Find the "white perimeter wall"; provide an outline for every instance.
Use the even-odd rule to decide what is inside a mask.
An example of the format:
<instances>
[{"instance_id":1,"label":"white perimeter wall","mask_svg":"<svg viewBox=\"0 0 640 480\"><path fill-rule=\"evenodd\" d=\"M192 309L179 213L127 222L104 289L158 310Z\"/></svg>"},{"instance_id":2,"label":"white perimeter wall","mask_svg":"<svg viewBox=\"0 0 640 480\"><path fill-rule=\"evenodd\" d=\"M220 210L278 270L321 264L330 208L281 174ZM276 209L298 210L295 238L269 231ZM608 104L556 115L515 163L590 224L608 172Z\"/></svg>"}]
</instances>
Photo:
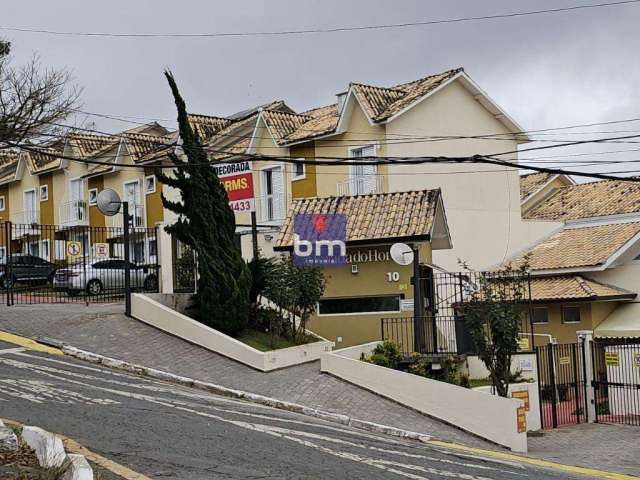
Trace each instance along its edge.
<instances>
[{"instance_id":1,"label":"white perimeter wall","mask_svg":"<svg viewBox=\"0 0 640 480\"><path fill-rule=\"evenodd\" d=\"M437 418L472 433L518 452L527 452L527 440L526 433L517 433L517 409L523 403L519 400L500 397L399 371L363 362L359 360L362 353L368 354L379 342L370 343L323 354L321 358L321 371L328 373L433 417Z\"/></svg>"},{"instance_id":2,"label":"white perimeter wall","mask_svg":"<svg viewBox=\"0 0 640 480\"><path fill-rule=\"evenodd\" d=\"M138 320L190 342L264 372L308 362L319 359L321 354L332 350L333 343L323 339L317 342L293 347L266 352L262 352L216 330L194 320L142 294L132 294L132 316Z\"/></svg>"}]
</instances>

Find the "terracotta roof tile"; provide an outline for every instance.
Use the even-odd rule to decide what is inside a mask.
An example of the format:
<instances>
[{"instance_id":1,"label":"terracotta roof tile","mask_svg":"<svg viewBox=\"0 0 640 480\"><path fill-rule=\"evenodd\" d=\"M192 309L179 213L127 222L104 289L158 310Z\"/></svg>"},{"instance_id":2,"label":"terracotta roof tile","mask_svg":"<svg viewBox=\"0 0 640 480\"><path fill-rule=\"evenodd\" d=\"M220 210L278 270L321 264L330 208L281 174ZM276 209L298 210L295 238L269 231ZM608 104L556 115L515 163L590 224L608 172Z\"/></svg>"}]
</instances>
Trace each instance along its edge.
<instances>
[{"instance_id":1,"label":"terracotta roof tile","mask_svg":"<svg viewBox=\"0 0 640 480\"><path fill-rule=\"evenodd\" d=\"M14 150L6 150L2 149L4 150L0 150L0 183L4 183L10 181L14 179L17 171L20 153Z\"/></svg>"},{"instance_id":2,"label":"terracotta roof tile","mask_svg":"<svg viewBox=\"0 0 640 480\"><path fill-rule=\"evenodd\" d=\"M525 199L535 192L548 182L550 181L552 177L556 176L556 174L544 173L541 172L529 174L521 175L519 179L520 181L520 192L521 200Z\"/></svg>"},{"instance_id":3,"label":"terracotta roof tile","mask_svg":"<svg viewBox=\"0 0 640 480\"><path fill-rule=\"evenodd\" d=\"M616 180L608 180L574 185L560 188L543 201L525 212L522 217L529 219L560 220L568 220L640 212L640 183L627 182Z\"/></svg>"},{"instance_id":4,"label":"terracotta roof tile","mask_svg":"<svg viewBox=\"0 0 640 480\"><path fill-rule=\"evenodd\" d=\"M114 145L119 141L117 136L98 135L74 132L68 136L69 140L77 149L80 157L88 157L110 145Z\"/></svg>"},{"instance_id":5,"label":"terracotta roof tile","mask_svg":"<svg viewBox=\"0 0 640 480\"><path fill-rule=\"evenodd\" d=\"M347 242L352 242L424 236L431 234L437 206L440 196L440 190L430 190L336 197L314 197L294 200L282 228L276 247L282 249L292 247L294 217L298 214L345 214L347 218Z\"/></svg>"},{"instance_id":6,"label":"terracotta roof tile","mask_svg":"<svg viewBox=\"0 0 640 480\"><path fill-rule=\"evenodd\" d=\"M636 297L635 293L614 286L603 284L579 275L565 275L561 276L541 277L531 277L531 300L537 302L567 300L602 300L622 297L631 299Z\"/></svg>"},{"instance_id":7,"label":"terracotta roof tile","mask_svg":"<svg viewBox=\"0 0 640 480\"><path fill-rule=\"evenodd\" d=\"M202 141L205 142L218 132L232 123L232 120L220 117L203 115L189 114L188 119L192 127L196 132Z\"/></svg>"},{"instance_id":8,"label":"terracotta roof tile","mask_svg":"<svg viewBox=\"0 0 640 480\"><path fill-rule=\"evenodd\" d=\"M591 226L579 228L566 228L544 240L527 251L506 262L505 265L510 264L515 267L522 265L527 254L529 257L529 263L531 271L554 269L565 269L583 267L593 267L601 265L627 242L640 232L640 223L634 222Z\"/></svg>"}]
</instances>

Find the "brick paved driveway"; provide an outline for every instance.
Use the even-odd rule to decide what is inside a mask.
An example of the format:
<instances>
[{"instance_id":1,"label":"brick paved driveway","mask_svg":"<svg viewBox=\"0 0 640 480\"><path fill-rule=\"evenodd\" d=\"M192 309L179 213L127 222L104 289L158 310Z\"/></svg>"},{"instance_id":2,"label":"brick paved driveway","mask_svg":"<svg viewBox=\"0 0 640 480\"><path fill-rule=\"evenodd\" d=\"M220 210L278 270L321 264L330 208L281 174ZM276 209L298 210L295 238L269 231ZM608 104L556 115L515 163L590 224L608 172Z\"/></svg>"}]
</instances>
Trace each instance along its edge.
<instances>
[{"instance_id":1,"label":"brick paved driveway","mask_svg":"<svg viewBox=\"0 0 640 480\"><path fill-rule=\"evenodd\" d=\"M348 415L361 419L430 434L439 439L483 448L496 449L500 448L450 426L425 416L338 379L321 373L317 362L268 373L260 372L128 318L122 314L123 306L118 304L89 306L70 304L66 305L24 305L9 307L0 306L0 330L35 337L39 336L53 338L82 349L205 381ZM591 424L564 428L529 439L530 455L564 463L640 475L640 428Z\"/></svg>"}]
</instances>

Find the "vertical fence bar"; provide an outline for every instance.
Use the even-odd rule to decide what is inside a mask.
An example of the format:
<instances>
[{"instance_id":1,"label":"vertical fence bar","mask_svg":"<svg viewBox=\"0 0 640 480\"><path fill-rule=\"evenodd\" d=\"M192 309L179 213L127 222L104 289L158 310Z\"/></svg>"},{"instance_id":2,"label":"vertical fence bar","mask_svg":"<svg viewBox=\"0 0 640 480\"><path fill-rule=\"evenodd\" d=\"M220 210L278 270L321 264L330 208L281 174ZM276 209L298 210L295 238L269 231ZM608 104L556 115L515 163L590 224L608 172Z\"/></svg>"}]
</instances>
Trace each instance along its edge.
<instances>
[{"instance_id":1,"label":"vertical fence bar","mask_svg":"<svg viewBox=\"0 0 640 480\"><path fill-rule=\"evenodd\" d=\"M558 424L557 419L557 404L558 398L555 371L555 363L554 344L550 343L548 346L549 350L548 361L549 374L551 390L552 400L552 422L553 428L557 428Z\"/></svg>"},{"instance_id":2,"label":"vertical fence bar","mask_svg":"<svg viewBox=\"0 0 640 480\"><path fill-rule=\"evenodd\" d=\"M572 355L573 373L574 387L574 391L575 401L574 399L575 407L575 412L576 420L579 425L580 421L580 413L579 396L578 377L577 350L578 344L571 344ZM582 413L584 414L584 409L582 409Z\"/></svg>"}]
</instances>

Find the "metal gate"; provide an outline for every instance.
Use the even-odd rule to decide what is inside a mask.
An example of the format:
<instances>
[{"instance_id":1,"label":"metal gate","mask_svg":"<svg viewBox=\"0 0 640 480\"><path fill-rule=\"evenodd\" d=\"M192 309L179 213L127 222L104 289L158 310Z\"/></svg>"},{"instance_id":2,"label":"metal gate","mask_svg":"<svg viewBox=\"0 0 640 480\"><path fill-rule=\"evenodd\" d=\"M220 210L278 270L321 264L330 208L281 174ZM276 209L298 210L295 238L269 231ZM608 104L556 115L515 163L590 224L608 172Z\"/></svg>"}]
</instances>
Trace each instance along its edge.
<instances>
[{"instance_id":1,"label":"metal gate","mask_svg":"<svg viewBox=\"0 0 640 480\"><path fill-rule=\"evenodd\" d=\"M536 347L540 401L540 415L543 428L555 428L559 426L583 423L587 421L587 385L585 381L586 376L585 349L583 343L571 343L569 344L551 344Z\"/></svg>"},{"instance_id":2,"label":"metal gate","mask_svg":"<svg viewBox=\"0 0 640 480\"><path fill-rule=\"evenodd\" d=\"M640 426L640 339L596 339L592 344L593 381L596 421L604 423L617 423Z\"/></svg>"},{"instance_id":3,"label":"metal gate","mask_svg":"<svg viewBox=\"0 0 640 480\"><path fill-rule=\"evenodd\" d=\"M130 255L130 275L132 290L157 292L159 285L159 272L156 228L131 228L129 245L125 247L123 227L97 227L82 225L71 226L31 224L17 224L9 222L0 222L0 302L4 305L48 303L91 302L111 301L123 297L125 292L124 279L124 252L127 247Z\"/></svg>"},{"instance_id":4,"label":"metal gate","mask_svg":"<svg viewBox=\"0 0 640 480\"><path fill-rule=\"evenodd\" d=\"M419 304L422 308L423 316L407 315L381 319L381 339L395 342L406 357L413 352L424 354L457 354L474 353L473 342L466 326L462 308L465 303L478 301L478 295L483 285L490 284L495 291L505 293L501 296L505 301L517 303L525 313L530 309L530 275L513 272L439 272L427 266L420 266L419 272L423 299ZM520 335L524 338L533 339L529 315L523 315L518 319ZM514 299L515 285L523 289L522 295ZM533 340L528 345L533 345Z\"/></svg>"}]
</instances>

